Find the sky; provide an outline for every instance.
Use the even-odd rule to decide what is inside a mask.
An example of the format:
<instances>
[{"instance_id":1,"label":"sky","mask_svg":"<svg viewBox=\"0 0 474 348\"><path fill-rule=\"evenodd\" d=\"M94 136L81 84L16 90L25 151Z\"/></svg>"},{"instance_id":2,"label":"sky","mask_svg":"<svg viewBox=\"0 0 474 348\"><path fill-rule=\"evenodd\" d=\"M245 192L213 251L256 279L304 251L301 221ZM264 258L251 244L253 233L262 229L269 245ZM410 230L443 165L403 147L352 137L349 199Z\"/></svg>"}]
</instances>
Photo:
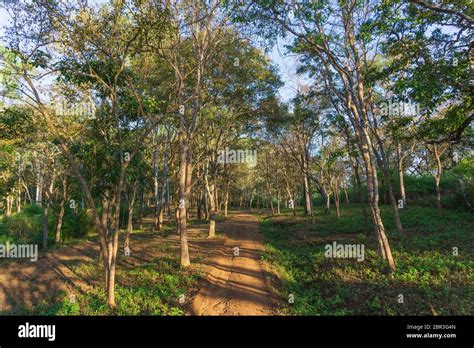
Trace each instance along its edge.
<instances>
[{"instance_id":1,"label":"sky","mask_svg":"<svg viewBox=\"0 0 474 348\"><path fill-rule=\"evenodd\" d=\"M300 76L296 73L298 67L298 63L296 56L288 53L284 46L287 43L279 40L268 55L271 60L278 68L281 79L285 84L279 89L279 95L282 101L287 102L296 95L296 93L299 84L307 84L308 82L307 78Z\"/></svg>"}]
</instances>

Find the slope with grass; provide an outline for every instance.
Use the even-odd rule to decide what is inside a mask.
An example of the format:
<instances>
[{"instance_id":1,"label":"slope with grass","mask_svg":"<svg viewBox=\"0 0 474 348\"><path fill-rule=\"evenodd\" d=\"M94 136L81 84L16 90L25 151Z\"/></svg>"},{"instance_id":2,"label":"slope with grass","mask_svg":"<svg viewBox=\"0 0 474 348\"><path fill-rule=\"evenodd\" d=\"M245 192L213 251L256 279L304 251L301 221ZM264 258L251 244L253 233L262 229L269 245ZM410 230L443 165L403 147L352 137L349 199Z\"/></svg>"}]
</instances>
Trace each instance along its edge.
<instances>
[{"instance_id":1,"label":"slope with grass","mask_svg":"<svg viewBox=\"0 0 474 348\"><path fill-rule=\"evenodd\" d=\"M317 210L316 224L312 225L308 218L288 214L276 217L266 217L262 219L261 228L267 240L266 251L264 257L266 265L278 279L274 291L282 298L279 313L299 315L473 315L474 308L474 214L459 210L447 210L439 212L434 209L414 206L402 212L401 217L405 230L403 235L398 235L395 230L389 207L381 207L397 265L397 271L392 275L388 274L385 264L377 252L377 243L374 235L365 233L360 207L354 206L344 206L340 220L334 215L324 215L323 211ZM359 263L356 259L326 258L324 254L326 244L331 244L335 241L345 244L365 244L365 260ZM294 304L287 302L290 294L294 296Z\"/></svg>"}]
</instances>

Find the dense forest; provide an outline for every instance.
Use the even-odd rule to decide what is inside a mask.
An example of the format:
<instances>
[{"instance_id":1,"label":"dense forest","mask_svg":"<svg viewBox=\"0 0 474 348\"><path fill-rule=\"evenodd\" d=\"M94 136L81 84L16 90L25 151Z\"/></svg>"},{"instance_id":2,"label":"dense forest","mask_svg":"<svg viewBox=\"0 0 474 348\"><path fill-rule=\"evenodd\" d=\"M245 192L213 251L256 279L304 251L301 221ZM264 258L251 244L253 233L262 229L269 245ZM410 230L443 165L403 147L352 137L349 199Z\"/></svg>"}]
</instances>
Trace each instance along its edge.
<instances>
[{"instance_id":1,"label":"dense forest","mask_svg":"<svg viewBox=\"0 0 474 348\"><path fill-rule=\"evenodd\" d=\"M474 78L473 19L468 0L443 2L386 0L300 1L139 0L81 1L34 0L3 3L0 78L0 256L11 259L0 260L0 314L233 314L345 315L350 314L473 314L474 297L474 212L473 101ZM282 42L287 56L292 56L299 81L293 95L282 97L281 91L289 83L268 53ZM38 260L19 260L21 245L37 245ZM213 298L226 297L225 310L213 305Z\"/></svg>"}]
</instances>

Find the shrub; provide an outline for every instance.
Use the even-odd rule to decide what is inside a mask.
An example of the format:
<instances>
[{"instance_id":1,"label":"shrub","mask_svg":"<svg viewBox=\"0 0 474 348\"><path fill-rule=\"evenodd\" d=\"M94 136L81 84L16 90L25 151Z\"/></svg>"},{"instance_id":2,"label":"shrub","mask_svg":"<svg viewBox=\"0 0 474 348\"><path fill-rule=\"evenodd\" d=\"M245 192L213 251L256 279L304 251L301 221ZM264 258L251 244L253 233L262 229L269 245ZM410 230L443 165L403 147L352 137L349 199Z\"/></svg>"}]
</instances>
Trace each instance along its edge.
<instances>
[{"instance_id":1,"label":"shrub","mask_svg":"<svg viewBox=\"0 0 474 348\"><path fill-rule=\"evenodd\" d=\"M28 205L20 212L8 217L4 217L0 224L0 240L14 242L20 244L41 244L43 236L43 217L44 211L43 207L35 205ZM64 216L61 235L63 240L67 240L73 238L79 238L85 236L91 227L91 222L85 210L79 210L75 212L67 207ZM54 236L57 223L57 212L50 208L48 227L49 231L49 243L54 242Z\"/></svg>"},{"instance_id":2,"label":"shrub","mask_svg":"<svg viewBox=\"0 0 474 348\"><path fill-rule=\"evenodd\" d=\"M22 211L9 217L5 217L0 228L0 233L10 240L20 244L31 244L29 243L37 244L41 243L42 237L42 226L43 210L41 207L34 205L30 205L25 207Z\"/></svg>"},{"instance_id":3,"label":"shrub","mask_svg":"<svg viewBox=\"0 0 474 348\"><path fill-rule=\"evenodd\" d=\"M79 238L85 236L91 227L91 221L85 210L78 209L76 213L73 209L66 208L65 213L63 220L63 224L61 234L63 240L67 240L73 238ZM57 224L57 215L56 215L50 219L50 226L53 225L49 230L54 232Z\"/></svg>"}]
</instances>

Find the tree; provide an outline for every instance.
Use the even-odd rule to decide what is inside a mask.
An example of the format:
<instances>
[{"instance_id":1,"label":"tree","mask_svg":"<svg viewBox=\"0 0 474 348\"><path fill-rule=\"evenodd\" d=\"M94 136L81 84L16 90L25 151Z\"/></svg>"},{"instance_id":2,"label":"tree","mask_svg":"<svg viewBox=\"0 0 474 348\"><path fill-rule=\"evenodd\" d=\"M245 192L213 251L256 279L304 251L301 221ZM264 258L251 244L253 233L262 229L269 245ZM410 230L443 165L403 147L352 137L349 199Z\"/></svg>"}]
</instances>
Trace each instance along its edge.
<instances>
[{"instance_id":1,"label":"tree","mask_svg":"<svg viewBox=\"0 0 474 348\"><path fill-rule=\"evenodd\" d=\"M243 16L247 23L256 22L255 26L259 29L261 33L270 37L274 37L274 32L269 32L268 22L279 26L279 31L294 36L292 51L303 56L305 63L318 65L322 67L324 73L322 77L344 107L347 115L354 130L365 168L369 202L382 256L386 259L391 270L395 270L395 264L380 214L379 203L379 185L373 143L369 126L370 110L369 96L371 92L367 85L364 75L368 65L367 54L372 44L370 35L365 35L368 29L363 26L374 7L354 1L341 2L337 4L322 2L316 7L313 3L289 4L272 1L270 2L256 1L245 8L245 13L241 10L236 17L240 20ZM331 18L325 16L327 12L332 13Z\"/></svg>"}]
</instances>

